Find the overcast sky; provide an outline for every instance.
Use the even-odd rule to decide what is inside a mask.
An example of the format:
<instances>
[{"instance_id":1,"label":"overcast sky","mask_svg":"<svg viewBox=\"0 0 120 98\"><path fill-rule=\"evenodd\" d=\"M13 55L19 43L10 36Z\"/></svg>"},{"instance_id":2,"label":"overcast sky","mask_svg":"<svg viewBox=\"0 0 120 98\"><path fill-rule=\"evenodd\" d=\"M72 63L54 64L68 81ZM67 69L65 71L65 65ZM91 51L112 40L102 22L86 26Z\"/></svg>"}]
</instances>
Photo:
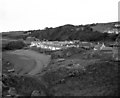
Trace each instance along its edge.
<instances>
[{"instance_id":1,"label":"overcast sky","mask_svg":"<svg viewBox=\"0 0 120 98\"><path fill-rule=\"evenodd\" d=\"M46 27L54 27L67 24L79 25L82 24L98 23L111 22L118 21L118 1L120 0L0 0L0 32L6 31L23 30L29 30L42 29Z\"/></svg>"}]
</instances>

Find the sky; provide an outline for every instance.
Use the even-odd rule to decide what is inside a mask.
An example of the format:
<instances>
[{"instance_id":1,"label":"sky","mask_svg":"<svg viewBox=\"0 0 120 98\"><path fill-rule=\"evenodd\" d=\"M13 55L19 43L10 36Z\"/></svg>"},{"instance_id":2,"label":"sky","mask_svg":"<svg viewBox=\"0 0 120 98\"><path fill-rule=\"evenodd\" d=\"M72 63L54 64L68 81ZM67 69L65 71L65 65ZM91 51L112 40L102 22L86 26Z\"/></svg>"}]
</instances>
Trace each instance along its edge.
<instances>
[{"instance_id":1,"label":"sky","mask_svg":"<svg viewBox=\"0 0 120 98\"><path fill-rule=\"evenodd\" d=\"M55 27L67 24L79 25L84 24L98 23L102 23L118 21L118 4L119 0L0 0L0 32L12 31L31 30L43 29L46 27Z\"/></svg>"}]
</instances>

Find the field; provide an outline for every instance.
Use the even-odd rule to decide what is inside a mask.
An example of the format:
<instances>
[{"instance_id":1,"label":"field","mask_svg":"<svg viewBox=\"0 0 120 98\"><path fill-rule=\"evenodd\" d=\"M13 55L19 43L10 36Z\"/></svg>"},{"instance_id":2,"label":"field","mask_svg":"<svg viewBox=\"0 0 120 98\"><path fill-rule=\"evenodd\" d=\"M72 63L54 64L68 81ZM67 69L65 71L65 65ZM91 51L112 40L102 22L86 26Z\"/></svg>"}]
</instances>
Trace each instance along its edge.
<instances>
[{"instance_id":1,"label":"field","mask_svg":"<svg viewBox=\"0 0 120 98\"><path fill-rule=\"evenodd\" d=\"M46 66L47 66L48 62L49 64L50 58L50 57L46 55L42 54L37 54L39 53L29 50L18 50L14 51L8 51L3 53L3 58L6 60L11 62L14 66L15 72L19 74L29 74L34 75L40 73L43 67Z\"/></svg>"}]
</instances>

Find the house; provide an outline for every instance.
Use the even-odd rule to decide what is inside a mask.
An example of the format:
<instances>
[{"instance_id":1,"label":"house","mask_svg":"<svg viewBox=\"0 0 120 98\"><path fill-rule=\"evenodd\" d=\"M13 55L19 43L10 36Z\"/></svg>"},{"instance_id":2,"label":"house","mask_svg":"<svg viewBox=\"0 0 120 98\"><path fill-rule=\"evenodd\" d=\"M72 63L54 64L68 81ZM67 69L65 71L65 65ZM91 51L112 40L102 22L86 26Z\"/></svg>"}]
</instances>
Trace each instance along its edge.
<instances>
[{"instance_id":1,"label":"house","mask_svg":"<svg viewBox=\"0 0 120 98\"><path fill-rule=\"evenodd\" d=\"M60 46L56 46L52 44L48 44L48 41L47 43L43 42L40 42L35 41L31 42L30 48L31 47L36 46L36 47L50 50L60 50L62 48Z\"/></svg>"},{"instance_id":2,"label":"house","mask_svg":"<svg viewBox=\"0 0 120 98\"><path fill-rule=\"evenodd\" d=\"M37 46L37 43L33 41L32 40L30 47Z\"/></svg>"},{"instance_id":3,"label":"house","mask_svg":"<svg viewBox=\"0 0 120 98\"><path fill-rule=\"evenodd\" d=\"M120 27L120 24L115 24L115 27Z\"/></svg>"},{"instance_id":4,"label":"house","mask_svg":"<svg viewBox=\"0 0 120 98\"><path fill-rule=\"evenodd\" d=\"M27 45L28 43L28 45L31 44L32 41L35 41L35 37L27 37L25 41Z\"/></svg>"},{"instance_id":5,"label":"house","mask_svg":"<svg viewBox=\"0 0 120 98\"><path fill-rule=\"evenodd\" d=\"M112 51L114 49L111 47L106 47L104 43L102 44L95 45L94 50L107 51Z\"/></svg>"},{"instance_id":6,"label":"house","mask_svg":"<svg viewBox=\"0 0 120 98\"><path fill-rule=\"evenodd\" d=\"M109 29L104 31L105 34L105 32L109 33L113 33L118 34L119 33L118 29L114 28L116 29Z\"/></svg>"}]
</instances>

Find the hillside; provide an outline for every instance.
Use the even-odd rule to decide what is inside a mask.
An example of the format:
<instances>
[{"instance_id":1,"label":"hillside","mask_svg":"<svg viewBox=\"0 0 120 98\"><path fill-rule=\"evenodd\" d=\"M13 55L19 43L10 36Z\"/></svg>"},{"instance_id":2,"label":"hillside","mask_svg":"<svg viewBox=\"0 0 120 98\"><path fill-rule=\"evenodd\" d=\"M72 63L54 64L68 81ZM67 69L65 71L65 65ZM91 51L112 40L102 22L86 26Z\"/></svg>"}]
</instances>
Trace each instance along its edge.
<instances>
[{"instance_id":1,"label":"hillside","mask_svg":"<svg viewBox=\"0 0 120 98\"><path fill-rule=\"evenodd\" d=\"M95 24L91 26L94 31L105 32L103 31L111 30L116 28L115 25L119 24L120 26L120 22L111 22L109 23L101 23Z\"/></svg>"},{"instance_id":2,"label":"hillside","mask_svg":"<svg viewBox=\"0 0 120 98\"><path fill-rule=\"evenodd\" d=\"M116 34L112 33L110 34L109 32L113 30L113 31L118 29L120 27L114 27L118 24L120 23L118 22L115 22L111 23L101 23L97 24L81 25L76 26L69 24L61 26L54 28L47 28L43 30L35 30L31 31L30 37L31 36L33 36L41 40L45 39L48 40L74 40L89 41L97 41L110 40L114 41L116 37ZM117 33L117 31L114 32ZM105 32L107 33L104 33Z\"/></svg>"},{"instance_id":3,"label":"hillside","mask_svg":"<svg viewBox=\"0 0 120 98\"><path fill-rule=\"evenodd\" d=\"M41 30L35 30L23 31L5 32L1 35L4 37L7 37L17 39L26 39L28 36L35 37L41 40L52 40L52 41L56 40L60 41L61 40L73 40L90 41L99 41L108 40L113 41L115 40L117 36L116 31L118 34L118 29L120 29L120 26L116 27L116 25L120 25L120 22L113 22L109 23L100 23L84 25L79 25L75 26L70 24L68 24L61 26L53 28L52 27L50 28L46 27L45 29ZM109 34L111 33L108 32L115 32L113 33Z\"/></svg>"}]
</instances>

